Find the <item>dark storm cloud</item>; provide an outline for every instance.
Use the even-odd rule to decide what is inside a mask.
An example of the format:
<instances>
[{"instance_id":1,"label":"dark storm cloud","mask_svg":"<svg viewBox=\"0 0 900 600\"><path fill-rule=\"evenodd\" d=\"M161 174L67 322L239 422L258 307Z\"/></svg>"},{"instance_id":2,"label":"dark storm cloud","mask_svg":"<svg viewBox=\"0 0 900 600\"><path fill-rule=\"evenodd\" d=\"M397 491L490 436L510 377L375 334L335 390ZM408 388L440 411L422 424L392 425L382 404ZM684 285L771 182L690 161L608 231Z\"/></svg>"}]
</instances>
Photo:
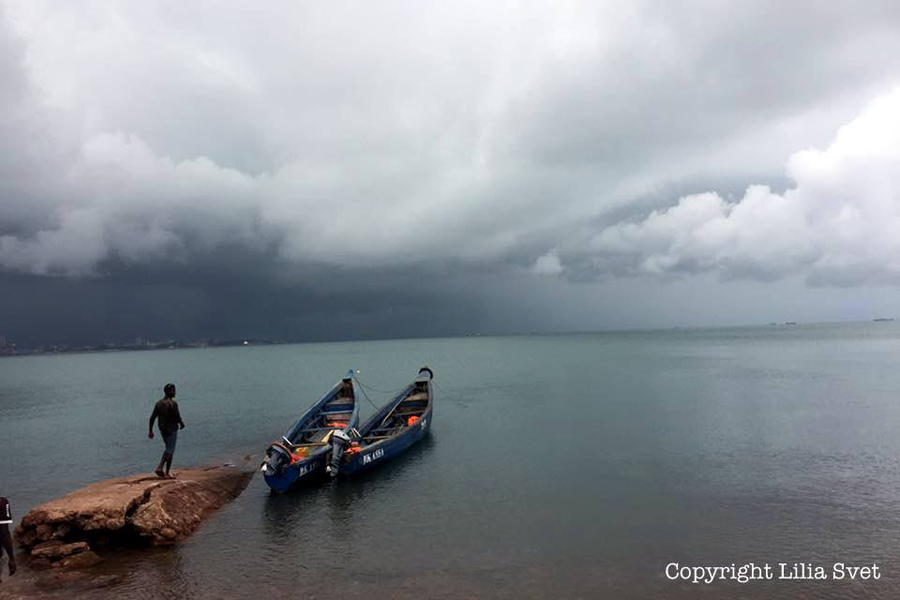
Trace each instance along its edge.
<instances>
[{"instance_id":1,"label":"dark storm cloud","mask_svg":"<svg viewBox=\"0 0 900 600\"><path fill-rule=\"evenodd\" d=\"M887 241L896 194L898 132L887 108L856 119L865 105L900 81L900 15L895 3L584 3L515 5L378 3L280 4L35 3L6 2L0 23L0 266L18 310L39 318L23 299L36 292L73 294L72 304L94 311L83 323L127 336L149 327L206 334L248 330L322 336L339 329L377 335L418 326L455 333L492 322L530 321L539 310L504 306L537 275L550 276L562 294L585 294L569 284L621 276L749 278L766 282L799 276L814 285L850 286L894 282L896 248ZM890 133L877 156L860 157L867 140L838 141L836 129L852 121L851 129ZM179 306L157 309L170 294L181 298Z\"/></svg>"},{"instance_id":2,"label":"dark storm cloud","mask_svg":"<svg viewBox=\"0 0 900 600\"><path fill-rule=\"evenodd\" d=\"M435 272L385 269L364 272L311 266L287 276L255 269L262 257L230 261L230 268L218 262L198 263L176 269L162 264L125 269L107 264L103 277L77 279L9 274L0 275L0 330L23 346L58 344L130 342L137 337L155 340L225 340L259 338L283 341L412 337L464 334L490 326L479 297L467 286L491 282L487 274L460 276L446 269L440 279Z\"/></svg>"}]
</instances>

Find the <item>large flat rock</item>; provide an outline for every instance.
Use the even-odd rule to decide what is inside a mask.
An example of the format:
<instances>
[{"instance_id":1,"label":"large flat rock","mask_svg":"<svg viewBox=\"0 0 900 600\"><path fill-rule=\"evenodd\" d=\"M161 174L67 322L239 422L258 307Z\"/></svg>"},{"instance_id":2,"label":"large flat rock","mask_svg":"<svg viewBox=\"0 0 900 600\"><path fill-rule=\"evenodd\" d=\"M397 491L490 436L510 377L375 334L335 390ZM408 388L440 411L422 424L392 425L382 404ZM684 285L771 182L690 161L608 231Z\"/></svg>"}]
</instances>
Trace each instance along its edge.
<instances>
[{"instance_id":1,"label":"large flat rock","mask_svg":"<svg viewBox=\"0 0 900 600\"><path fill-rule=\"evenodd\" d=\"M21 521L15 532L18 543L43 562L57 560L65 558L71 563L79 563L72 556L114 544L140 544L161 545L174 544L190 535L205 518L241 493L253 475L253 470L228 465L210 467L181 469L175 479L161 479L152 474L116 478L92 484L34 508Z\"/></svg>"}]
</instances>

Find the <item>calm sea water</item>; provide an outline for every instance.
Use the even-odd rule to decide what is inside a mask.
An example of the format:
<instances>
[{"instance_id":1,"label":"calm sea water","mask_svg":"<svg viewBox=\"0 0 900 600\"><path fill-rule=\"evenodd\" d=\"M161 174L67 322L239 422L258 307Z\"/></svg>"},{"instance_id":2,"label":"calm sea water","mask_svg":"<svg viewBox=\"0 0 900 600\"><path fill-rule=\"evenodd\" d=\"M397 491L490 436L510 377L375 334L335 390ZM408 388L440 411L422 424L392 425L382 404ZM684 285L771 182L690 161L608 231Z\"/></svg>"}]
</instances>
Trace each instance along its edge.
<instances>
[{"instance_id":1,"label":"calm sea water","mask_svg":"<svg viewBox=\"0 0 900 600\"><path fill-rule=\"evenodd\" d=\"M900 591L900 322L811 326L364 342L8 358L0 360L0 493L9 497L18 518L34 505L99 479L150 470L158 459L162 442L146 438L147 419L164 383L175 381L186 428L180 437L174 466L237 460L249 453L257 463L267 445L349 368L359 369L361 381L382 391L403 387L426 362L436 372L436 406L431 437L403 457L357 480L322 484L291 495L271 496L262 478L256 475L243 495L208 521L188 542L176 548L114 557L97 570L122 576L118 585L80 595L89 598L314 598L597 597L897 598ZM726 565L782 562L879 564L882 578L874 582L773 582L700 586L666 579L665 565ZM15 587L5 575L0 594L22 589L28 574ZM370 393L377 405L389 395ZM363 418L375 410L364 402Z\"/></svg>"}]
</instances>

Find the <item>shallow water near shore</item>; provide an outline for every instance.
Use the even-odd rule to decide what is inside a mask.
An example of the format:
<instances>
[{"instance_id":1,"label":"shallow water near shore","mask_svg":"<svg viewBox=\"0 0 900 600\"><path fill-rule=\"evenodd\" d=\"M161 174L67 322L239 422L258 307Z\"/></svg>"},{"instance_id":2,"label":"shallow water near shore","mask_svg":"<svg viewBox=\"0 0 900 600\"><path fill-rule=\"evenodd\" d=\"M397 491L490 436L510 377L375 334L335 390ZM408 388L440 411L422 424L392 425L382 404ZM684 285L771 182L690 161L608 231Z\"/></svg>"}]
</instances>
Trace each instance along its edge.
<instances>
[{"instance_id":1,"label":"shallow water near shore","mask_svg":"<svg viewBox=\"0 0 900 600\"><path fill-rule=\"evenodd\" d=\"M301 412L352 367L369 387L387 391L403 387L425 363L435 371L436 401L432 435L401 458L355 480L321 483L292 494L273 496L258 475L239 498L211 518L185 543L173 549L120 553L95 570L120 575L120 582L99 590L55 592L66 598L421 597L528 597L692 598L698 596L755 598L896 598L900 587L900 322L803 326L363 342L23 357L0 359L0 439L7 454L0 468L0 493L10 499L16 520L37 504L97 480L152 469L162 449L160 440L147 440L147 420L164 382L175 381L186 428L179 437L175 466L239 461L249 453L255 463ZM706 587L666 579L665 568L672 561L688 566L803 562L830 568L834 562L880 566L881 580L862 582L811 581L721 582ZM0 595L22 591L27 573L9 579L5 573ZM388 393L368 392L375 405L387 401ZM363 399L363 418L375 410Z\"/></svg>"}]
</instances>

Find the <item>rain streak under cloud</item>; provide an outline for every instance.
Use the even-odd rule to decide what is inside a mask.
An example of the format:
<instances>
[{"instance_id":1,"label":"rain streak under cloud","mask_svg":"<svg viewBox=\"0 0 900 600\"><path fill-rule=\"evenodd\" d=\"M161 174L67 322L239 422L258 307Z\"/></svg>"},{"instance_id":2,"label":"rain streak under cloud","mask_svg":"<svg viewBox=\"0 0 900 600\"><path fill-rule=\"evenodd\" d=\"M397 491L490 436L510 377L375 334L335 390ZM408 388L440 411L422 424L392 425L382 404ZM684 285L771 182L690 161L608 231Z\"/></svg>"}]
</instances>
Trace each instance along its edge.
<instances>
[{"instance_id":1,"label":"rain streak under cloud","mask_svg":"<svg viewBox=\"0 0 900 600\"><path fill-rule=\"evenodd\" d=\"M5 289L1 329L28 336L147 336L147 328L185 337L253 334L300 339L633 326L709 322L747 322L778 317L798 307L777 299L786 293L809 300L806 312L818 318L860 318L898 301L898 178L900 166L900 9L888 2L814 4L628 3L467 4L331 3L327 6L133 3L7 2L0 11L0 283ZM85 314L77 327L66 317Z\"/></svg>"}]
</instances>

